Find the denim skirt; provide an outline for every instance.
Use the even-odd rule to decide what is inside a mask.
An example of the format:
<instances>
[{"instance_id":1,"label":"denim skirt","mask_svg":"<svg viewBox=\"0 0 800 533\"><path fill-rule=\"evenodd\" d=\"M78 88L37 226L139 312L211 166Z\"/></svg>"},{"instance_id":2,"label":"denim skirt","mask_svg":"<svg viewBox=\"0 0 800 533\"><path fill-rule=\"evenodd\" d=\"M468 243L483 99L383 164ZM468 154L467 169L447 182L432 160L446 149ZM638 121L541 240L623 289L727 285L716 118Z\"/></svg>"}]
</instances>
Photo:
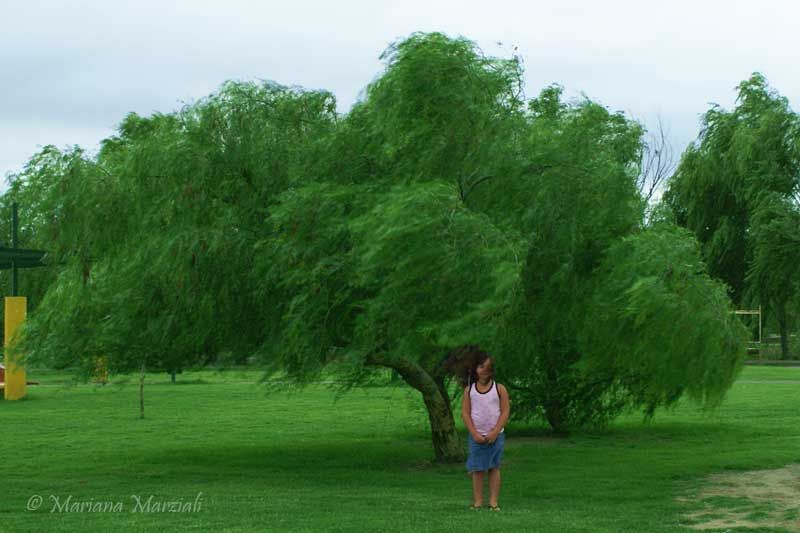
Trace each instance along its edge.
<instances>
[{"instance_id":1,"label":"denim skirt","mask_svg":"<svg viewBox=\"0 0 800 533\"><path fill-rule=\"evenodd\" d=\"M494 443L488 444L479 444L474 441L471 434L468 433L468 456L466 464L466 468L468 472L484 471L494 468L499 468L503 454L505 439L505 433L501 431Z\"/></svg>"}]
</instances>

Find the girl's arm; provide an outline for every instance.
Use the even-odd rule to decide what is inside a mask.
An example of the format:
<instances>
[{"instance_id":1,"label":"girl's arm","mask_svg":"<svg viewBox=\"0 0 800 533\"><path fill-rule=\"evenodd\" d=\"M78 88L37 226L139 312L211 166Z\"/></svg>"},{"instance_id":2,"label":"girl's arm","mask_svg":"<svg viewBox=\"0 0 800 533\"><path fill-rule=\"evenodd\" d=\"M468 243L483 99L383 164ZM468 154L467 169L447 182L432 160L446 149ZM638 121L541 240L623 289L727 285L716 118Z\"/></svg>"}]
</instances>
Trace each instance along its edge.
<instances>
[{"instance_id":1,"label":"girl's arm","mask_svg":"<svg viewBox=\"0 0 800 533\"><path fill-rule=\"evenodd\" d=\"M510 413L510 402L507 390L503 385L497 384L497 386L500 398L500 416L496 425L488 436L490 442L493 442L499 434L508 420Z\"/></svg>"},{"instance_id":2,"label":"girl's arm","mask_svg":"<svg viewBox=\"0 0 800 533\"><path fill-rule=\"evenodd\" d=\"M481 443L485 440L482 435L478 434L471 417L471 404L469 394L469 387L467 387L464 392L462 399L462 419L466 427L476 442Z\"/></svg>"}]
</instances>

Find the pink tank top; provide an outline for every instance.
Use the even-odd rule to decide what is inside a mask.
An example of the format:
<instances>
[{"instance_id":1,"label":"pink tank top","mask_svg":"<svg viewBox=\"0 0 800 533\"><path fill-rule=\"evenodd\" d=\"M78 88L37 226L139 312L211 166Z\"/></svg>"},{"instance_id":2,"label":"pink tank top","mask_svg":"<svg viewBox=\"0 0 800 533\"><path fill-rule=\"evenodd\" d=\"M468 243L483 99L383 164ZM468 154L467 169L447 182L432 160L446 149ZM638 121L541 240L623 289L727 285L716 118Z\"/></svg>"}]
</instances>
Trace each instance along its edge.
<instances>
[{"instance_id":1,"label":"pink tank top","mask_svg":"<svg viewBox=\"0 0 800 533\"><path fill-rule=\"evenodd\" d=\"M484 393L478 392L476 384L470 384L469 394L471 410L471 417L477 431L482 434L488 434L495 426L500 416L500 398L496 383L492 379L492 385L488 391ZM502 428L501 433L505 430Z\"/></svg>"}]
</instances>

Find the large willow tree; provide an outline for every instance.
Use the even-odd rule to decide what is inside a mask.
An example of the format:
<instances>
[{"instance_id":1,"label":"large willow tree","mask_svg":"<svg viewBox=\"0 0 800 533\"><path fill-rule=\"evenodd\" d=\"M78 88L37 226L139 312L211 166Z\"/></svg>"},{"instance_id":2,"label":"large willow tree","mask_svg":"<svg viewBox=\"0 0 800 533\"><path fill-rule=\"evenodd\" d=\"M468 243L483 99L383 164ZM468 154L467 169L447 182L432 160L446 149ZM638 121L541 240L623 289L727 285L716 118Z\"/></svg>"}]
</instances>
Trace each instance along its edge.
<instances>
[{"instance_id":1,"label":"large willow tree","mask_svg":"<svg viewBox=\"0 0 800 533\"><path fill-rule=\"evenodd\" d=\"M374 366L389 366L421 392L429 411L435 455L445 461L462 455L454 429L444 361L452 349L477 341L497 356L503 378L515 393L515 412L524 417L542 413L557 430L608 420L625 408L642 407L650 414L659 406L673 404L684 392L711 405L718 403L734 379L742 353L742 327L732 319L730 304L721 285L709 279L687 233L644 225L645 202L636 185L642 150L641 126L590 101L565 104L558 87L548 87L536 100L523 100L519 62L487 58L469 41L433 34L413 36L386 51L387 69L368 89L365 98L339 123L326 152L300 186L283 195L271 218L278 232L261 247L278 255L263 257L264 284L283 286L288 304L280 346L293 348L274 361L300 376L334 361L349 365L356 376ZM674 255L659 254L650 239L684 253L686 266L673 265ZM670 304L686 296L690 290L692 306ZM694 342L657 342L676 335ZM602 292L613 284L615 293Z\"/></svg>"},{"instance_id":2,"label":"large willow tree","mask_svg":"<svg viewBox=\"0 0 800 533\"><path fill-rule=\"evenodd\" d=\"M452 415L453 391L445 362L461 346L478 343L497 357L501 377L511 388L515 414L544 416L556 430L607 420L628 406L652 410L675 401L685 392L708 403L718 402L738 369L740 331L721 286L707 277L691 237L666 223L644 225L644 202L636 186L644 132L639 125L588 100L565 104L558 87L547 87L535 100L524 99L520 61L487 57L470 40L420 33L390 46L383 56L387 67L346 115L336 116L331 95L270 85L228 83L216 94L177 113L146 118L130 115L96 157L52 151L33 160L10 194L29 198L43 247L56 250L57 276L31 320L26 339L33 357L45 361L80 360L87 369L97 355L107 355L118 369L197 363L226 352L242 356L252 353L298 382L308 382L332 365L346 377L345 386L357 384L379 369L391 368L422 395L428 411L435 457L441 461L461 460L464 455Z\"/></svg>"}]
</instances>

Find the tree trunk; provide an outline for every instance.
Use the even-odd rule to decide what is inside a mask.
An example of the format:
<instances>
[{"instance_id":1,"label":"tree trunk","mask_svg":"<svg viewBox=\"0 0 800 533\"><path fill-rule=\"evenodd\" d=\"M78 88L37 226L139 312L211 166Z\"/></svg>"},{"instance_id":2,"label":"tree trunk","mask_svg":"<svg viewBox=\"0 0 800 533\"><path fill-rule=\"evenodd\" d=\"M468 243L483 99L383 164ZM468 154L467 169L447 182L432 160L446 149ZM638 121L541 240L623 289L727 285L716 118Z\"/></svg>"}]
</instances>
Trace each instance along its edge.
<instances>
[{"instance_id":1,"label":"tree trunk","mask_svg":"<svg viewBox=\"0 0 800 533\"><path fill-rule=\"evenodd\" d=\"M455 463L464 461L466 456L456 429L448 397L442 394L444 387L440 387L431 375L415 362L405 358L391 358L378 354L370 354L367 358L367 364L385 366L396 370L404 381L421 393L428 412L431 429L432 442L436 462L445 463Z\"/></svg>"},{"instance_id":2,"label":"tree trunk","mask_svg":"<svg viewBox=\"0 0 800 533\"><path fill-rule=\"evenodd\" d=\"M140 415L140 419L144 419L144 391L145 369L145 363L142 363L139 379L139 385Z\"/></svg>"},{"instance_id":3,"label":"tree trunk","mask_svg":"<svg viewBox=\"0 0 800 533\"><path fill-rule=\"evenodd\" d=\"M560 435L567 435L569 432L567 414L565 403L565 399L554 395L549 395L544 400L542 405L546 419L555 434Z\"/></svg>"},{"instance_id":4,"label":"tree trunk","mask_svg":"<svg viewBox=\"0 0 800 533\"><path fill-rule=\"evenodd\" d=\"M566 367L558 365L562 361L576 361L577 357L573 354L561 353L555 354L545 360L544 373L544 394L542 400L542 405L546 419L555 433L563 435L568 433L569 415L568 404L569 398L564 381L568 379ZM567 383L568 390L573 390L575 383Z\"/></svg>"}]
</instances>

